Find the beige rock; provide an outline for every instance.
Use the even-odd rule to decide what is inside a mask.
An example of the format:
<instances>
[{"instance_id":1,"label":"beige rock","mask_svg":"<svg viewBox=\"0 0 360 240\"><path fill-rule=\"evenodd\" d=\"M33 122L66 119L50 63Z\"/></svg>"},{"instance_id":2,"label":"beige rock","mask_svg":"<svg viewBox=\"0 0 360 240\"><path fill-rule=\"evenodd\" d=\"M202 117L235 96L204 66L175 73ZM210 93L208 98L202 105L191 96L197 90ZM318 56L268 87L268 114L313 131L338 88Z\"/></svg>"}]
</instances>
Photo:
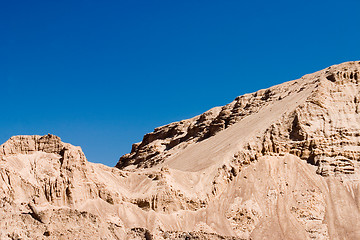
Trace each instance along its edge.
<instances>
[{"instance_id":1,"label":"beige rock","mask_svg":"<svg viewBox=\"0 0 360 240\"><path fill-rule=\"evenodd\" d=\"M233 102L223 107L216 107L196 117L157 128L153 132L146 135L141 143L134 144L131 152L122 157L114 168L88 162L80 148L63 142L55 135L37 136L14 136L0 147L0 239L329 239L360 239L360 175L359 171L360 143L360 117L358 110L360 95L359 80L360 62L347 62L303 77L299 79L236 98Z\"/></svg>"}]
</instances>

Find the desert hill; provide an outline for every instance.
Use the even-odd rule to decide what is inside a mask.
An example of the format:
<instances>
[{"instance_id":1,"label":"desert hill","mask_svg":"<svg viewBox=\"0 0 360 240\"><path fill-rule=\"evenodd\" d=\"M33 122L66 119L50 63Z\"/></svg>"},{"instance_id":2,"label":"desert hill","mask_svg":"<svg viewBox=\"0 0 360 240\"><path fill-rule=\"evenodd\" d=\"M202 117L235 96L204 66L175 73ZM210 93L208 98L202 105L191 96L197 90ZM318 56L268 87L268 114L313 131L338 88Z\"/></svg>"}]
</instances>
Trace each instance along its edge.
<instances>
[{"instance_id":1,"label":"desert hill","mask_svg":"<svg viewBox=\"0 0 360 240\"><path fill-rule=\"evenodd\" d=\"M80 148L62 142L60 138L51 134L43 136L14 136L0 146L0 239L330 239L360 239L360 175L359 171L360 143L360 117L359 113L360 95L360 62L347 62L304 76L299 79L238 97L232 102L222 107L216 107L196 117L156 128L153 132L145 135L142 142L134 144L130 153L122 156L114 168L88 162Z\"/></svg>"}]
</instances>

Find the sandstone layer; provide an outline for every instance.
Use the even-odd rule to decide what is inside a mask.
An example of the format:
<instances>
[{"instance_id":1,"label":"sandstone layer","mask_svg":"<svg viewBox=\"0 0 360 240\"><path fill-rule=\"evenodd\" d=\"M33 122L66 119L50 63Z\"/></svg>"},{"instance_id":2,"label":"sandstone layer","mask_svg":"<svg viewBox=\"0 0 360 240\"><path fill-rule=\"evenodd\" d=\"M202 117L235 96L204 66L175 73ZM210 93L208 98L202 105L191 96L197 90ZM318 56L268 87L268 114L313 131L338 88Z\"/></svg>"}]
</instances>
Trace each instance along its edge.
<instances>
[{"instance_id":1,"label":"sandstone layer","mask_svg":"<svg viewBox=\"0 0 360 240\"><path fill-rule=\"evenodd\" d=\"M55 135L35 136L14 136L0 147L0 239L330 239L360 239L360 175L359 171L360 143L360 117L359 113L360 95L360 62L346 62L274 87L238 97L228 105L214 108L196 117L157 128L151 133L145 135L141 143L134 144L130 153L121 157L115 168L88 162L80 148L63 142Z\"/></svg>"}]
</instances>

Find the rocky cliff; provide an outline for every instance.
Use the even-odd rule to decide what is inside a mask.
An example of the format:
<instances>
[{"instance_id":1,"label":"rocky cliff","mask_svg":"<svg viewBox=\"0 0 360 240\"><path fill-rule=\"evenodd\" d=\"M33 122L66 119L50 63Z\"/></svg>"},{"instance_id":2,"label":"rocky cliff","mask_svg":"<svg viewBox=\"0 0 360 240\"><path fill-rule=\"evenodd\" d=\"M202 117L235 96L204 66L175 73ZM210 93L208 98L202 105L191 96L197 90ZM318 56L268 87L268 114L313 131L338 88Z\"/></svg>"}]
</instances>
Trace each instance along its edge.
<instances>
[{"instance_id":1,"label":"rocky cliff","mask_svg":"<svg viewBox=\"0 0 360 240\"><path fill-rule=\"evenodd\" d=\"M330 67L313 74L307 75L298 80L286 83L264 90L238 97L231 103L222 107L214 108L196 117L157 128L151 133L145 135L142 142L133 145L131 153L122 156L116 166L121 169L133 166L144 168L163 163L186 148L197 145L206 140L210 141L217 133L234 125L255 125L258 133L253 135L251 140L245 141L238 139L232 144L241 143L246 146L236 155L248 155L240 157L251 161L262 155L291 153L319 167L318 172L323 175L338 173L353 173L359 154L359 98L360 64L356 62L350 62ZM265 121L257 120L256 118L267 117ZM247 121L250 117L252 121ZM234 134L244 134L242 132Z\"/></svg>"},{"instance_id":2,"label":"rocky cliff","mask_svg":"<svg viewBox=\"0 0 360 240\"><path fill-rule=\"evenodd\" d=\"M7 239L335 239L360 239L360 188L359 184L360 126L359 104L360 100L360 62L348 62L328 68L293 81L238 97L228 105L214 108L196 117L157 128L151 133L145 135L142 142L133 145L131 153L122 156L114 168L88 162L80 148L61 142L60 138L52 135L38 136L14 136L0 147L0 239Z\"/></svg>"}]
</instances>

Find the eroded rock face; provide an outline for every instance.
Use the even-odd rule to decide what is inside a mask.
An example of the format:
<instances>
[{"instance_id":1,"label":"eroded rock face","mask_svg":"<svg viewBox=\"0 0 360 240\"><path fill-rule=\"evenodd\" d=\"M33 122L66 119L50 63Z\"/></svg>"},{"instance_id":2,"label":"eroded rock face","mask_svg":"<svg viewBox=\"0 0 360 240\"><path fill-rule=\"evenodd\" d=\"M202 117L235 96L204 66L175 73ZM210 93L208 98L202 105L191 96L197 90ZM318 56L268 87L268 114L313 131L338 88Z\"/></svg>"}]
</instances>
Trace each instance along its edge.
<instances>
[{"instance_id":1,"label":"eroded rock face","mask_svg":"<svg viewBox=\"0 0 360 240\"><path fill-rule=\"evenodd\" d=\"M97 215L92 214L88 211L82 211L78 206L91 199L102 199L107 202L107 193L111 195L105 187L101 186L101 182L96 182L92 177L93 170L89 165L80 147L75 147L69 144L61 142L60 138L51 134L43 136L17 136L10 138L7 142L0 146L0 203L1 207L0 216L0 239L67 239L112 238L125 235L121 227L114 227L114 223L109 223L103 220Z\"/></svg>"},{"instance_id":2,"label":"eroded rock face","mask_svg":"<svg viewBox=\"0 0 360 240\"><path fill-rule=\"evenodd\" d=\"M154 132L146 135L141 143L134 144L131 153L122 156L116 166L121 169L131 166L139 168L150 167L164 162L183 149L210 138L220 131L226 129L245 118L256 114L264 109L273 107L281 101L285 101L295 94L311 89L306 95L304 100L287 109L279 115L275 122L270 124L264 131L246 142L244 148L233 155L235 159L251 161L264 155L292 153L312 164L319 166L318 173L323 175L344 173L351 174L355 172L355 167L360 157L360 120L359 109L360 89L359 85L360 77L360 62L350 62L330 67L313 74L307 75L298 80L276 86L266 90L261 90L253 94L247 94L237 98L231 103L223 107L214 108L194 118L173 123L162 127L156 128Z\"/></svg>"},{"instance_id":3,"label":"eroded rock face","mask_svg":"<svg viewBox=\"0 0 360 240\"><path fill-rule=\"evenodd\" d=\"M359 149L360 137L360 116L358 113L358 100L360 96L360 91L358 75L360 70L360 64L356 62L331 67L321 72L318 85L313 92L308 98L305 103L300 105L288 116L285 115L280 121L269 129L267 148L262 150L265 154L269 152L290 152L306 160L310 163L318 166L318 173L323 175L350 174L354 174L360 155ZM288 119L292 120L292 124L284 129L283 123ZM289 131L289 135L283 134Z\"/></svg>"},{"instance_id":4,"label":"eroded rock face","mask_svg":"<svg viewBox=\"0 0 360 240\"><path fill-rule=\"evenodd\" d=\"M133 144L131 153L122 156L116 166L121 169L128 166L145 167L151 167L164 161L164 159L170 156L176 152L190 145L207 139L215 135L219 132L229 127L235 123L252 114L256 113L262 108L267 106L272 102L285 98L293 92L299 90L297 85L293 83L286 83L266 90L260 90L252 94L248 94L238 97L232 102L222 107L215 107L204 113L193 118L176 122L157 128L151 133L145 135L142 142Z\"/></svg>"},{"instance_id":5,"label":"eroded rock face","mask_svg":"<svg viewBox=\"0 0 360 240\"><path fill-rule=\"evenodd\" d=\"M262 239L360 239L360 175L359 171L360 121L358 110L360 95L359 79L360 62L350 62L335 66L271 88L239 97L226 106L214 108L199 116L157 128L154 132L146 135L141 143L134 144L131 153L123 156L114 168L88 162L80 148L63 142L55 135L35 136L14 136L0 147L0 239Z\"/></svg>"}]
</instances>

